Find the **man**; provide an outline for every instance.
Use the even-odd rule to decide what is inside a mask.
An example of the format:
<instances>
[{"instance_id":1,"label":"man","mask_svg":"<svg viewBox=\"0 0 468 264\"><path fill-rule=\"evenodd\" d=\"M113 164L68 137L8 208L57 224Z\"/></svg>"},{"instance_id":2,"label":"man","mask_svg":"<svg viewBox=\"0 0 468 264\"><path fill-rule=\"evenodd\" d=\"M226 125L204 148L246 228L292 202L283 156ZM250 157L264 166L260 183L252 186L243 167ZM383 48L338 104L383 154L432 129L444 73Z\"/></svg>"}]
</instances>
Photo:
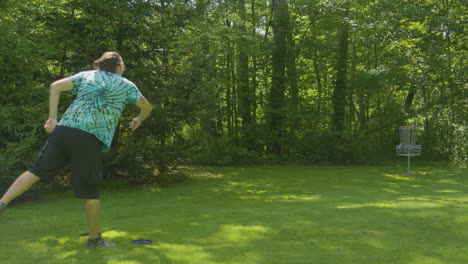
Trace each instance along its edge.
<instances>
[{"instance_id":1,"label":"man","mask_svg":"<svg viewBox=\"0 0 468 264\"><path fill-rule=\"evenodd\" d=\"M124 62L117 52L106 52L93 64L96 70L81 72L70 77L59 80L51 84L49 100L49 118L44 127L50 135L38 158L30 168L18 177L0 200L0 214L4 211L9 203L27 190L35 183L40 180L46 183L50 183L59 170L69 163L71 164L72 185L77 198L84 199L89 233L89 237L86 247L90 249L115 246L115 244L105 241L99 232L100 195L99 191L102 178L101 152L109 151L114 134L122 112L127 104L136 104L140 109L139 115L133 119L129 126L132 131L138 128L149 115L152 110L152 106L133 83L121 76L125 69ZM70 91L77 96L61 119L60 123L57 123L57 110L60 92Z\"/></svg>"}]
</instances>

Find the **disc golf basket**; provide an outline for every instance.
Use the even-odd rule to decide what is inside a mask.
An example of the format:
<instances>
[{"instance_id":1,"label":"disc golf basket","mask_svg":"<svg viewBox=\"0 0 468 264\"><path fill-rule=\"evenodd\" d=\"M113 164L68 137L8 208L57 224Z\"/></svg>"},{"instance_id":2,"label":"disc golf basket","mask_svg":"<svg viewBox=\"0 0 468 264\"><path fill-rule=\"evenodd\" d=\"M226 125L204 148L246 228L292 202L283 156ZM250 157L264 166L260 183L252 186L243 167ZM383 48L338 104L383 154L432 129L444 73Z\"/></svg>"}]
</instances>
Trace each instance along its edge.
<instances>
[{"instance_id":1,"label":"disc golf basket","mask_svg":"<svg viewBox=\"0 0 468 264\"><path fill-rule=\"evenodd\" d=\"M408 174L410 174L410 157L413 156L417 156L421 154L421 145L416 145L417 138L418 128L414 126L401 126L399 129L400 140L400 144L396 146L397 155L402 156L407 156L408 164Z\"/></svg>"}]
</instances>

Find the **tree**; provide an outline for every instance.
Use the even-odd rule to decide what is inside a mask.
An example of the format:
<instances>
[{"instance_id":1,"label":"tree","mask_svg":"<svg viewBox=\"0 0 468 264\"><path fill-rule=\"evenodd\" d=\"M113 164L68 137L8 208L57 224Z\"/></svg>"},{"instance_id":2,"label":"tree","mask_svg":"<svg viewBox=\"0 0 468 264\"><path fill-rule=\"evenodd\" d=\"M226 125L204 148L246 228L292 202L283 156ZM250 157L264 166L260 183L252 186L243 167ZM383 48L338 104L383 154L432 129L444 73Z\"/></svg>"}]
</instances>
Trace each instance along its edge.
<instances>
[{"instance_id":1,"label":"tree","mask_svg":"<svg viewBox=\"0 0 468 264\"><path fill-rule=\"evenodd\" d=\"M238 78L237 83L238 100L239 100L238 110L239 116L242 120L242 125L243 143L248 147L252 145L252 135L249 135L249 129L252 124L252 101L254 98L249 83L249 67L248 46L246 38L247 33L246 24L246 13L245 0L239 0L238 11L239 17L238 28L240 36L238 42L238 55L237 74Z\"/></svg>"},{"instance_id":2,"label":"tree","mask_svg":"<svg viewBox=\"0 0 468 264\"><path fill-rule=\"evenodd\" d=\"M268 125L271 130L271 141L270 148L271 152L277 156L281 156L282 150L282 144L281 142L284 131L285 111L285 94L287 86L286 80L287 80L286 70L287 64L287 55L290 54L287 49L287 39L289 28L289 14L287 0L273 0L273 18L272 25L274 37L274 41L272 55L272 79L269 102L269 108Z\"/></svg>"},{"instance_id":3,"label":"tree","mask_svg":"<svg viewBox=\"0 0 468 264\"><path fill-rule=\"evenodd\" d=\"M344 124L345 112L346 100L347 84L348 53L349 39L348 41L349 33L349 2L345 1L342 7L341 21L339 43L339 49L337 55L336 74L336 78L335 85L333 93L333 117L332 119L333 129L337 136L341 136L345 129Z\"/></svg>"}]
</instances>

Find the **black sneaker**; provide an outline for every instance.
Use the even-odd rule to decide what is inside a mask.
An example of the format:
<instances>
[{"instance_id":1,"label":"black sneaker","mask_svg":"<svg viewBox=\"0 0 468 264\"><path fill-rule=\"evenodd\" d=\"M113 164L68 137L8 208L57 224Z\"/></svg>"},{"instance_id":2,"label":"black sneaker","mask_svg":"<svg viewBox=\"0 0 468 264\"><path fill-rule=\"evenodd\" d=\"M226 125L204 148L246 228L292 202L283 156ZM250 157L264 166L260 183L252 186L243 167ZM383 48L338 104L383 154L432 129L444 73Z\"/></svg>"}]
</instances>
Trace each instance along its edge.
<instances>
[{"instance_id":1,"label":"black sneaker","mask_svg":"<svg viewBox=\"0 0 468 264\"><path fill-rule=\"evenodd\" d=\"M0 202L0 214L6 209L6 205L2 202Z\"/></svg>"},{"instance_id":2,"label":"black sneaker","mask_svg":"<svg viewBox=\"0 0 468 264\"><path fill-rule=\"evenodd\" d=\"M100 233L97 238L92 239L88 239L86 249L97 249L105 247L112 247L116 246L116 243L112 243L105 241L102 237Z\"/></svg>"}]
</instances>

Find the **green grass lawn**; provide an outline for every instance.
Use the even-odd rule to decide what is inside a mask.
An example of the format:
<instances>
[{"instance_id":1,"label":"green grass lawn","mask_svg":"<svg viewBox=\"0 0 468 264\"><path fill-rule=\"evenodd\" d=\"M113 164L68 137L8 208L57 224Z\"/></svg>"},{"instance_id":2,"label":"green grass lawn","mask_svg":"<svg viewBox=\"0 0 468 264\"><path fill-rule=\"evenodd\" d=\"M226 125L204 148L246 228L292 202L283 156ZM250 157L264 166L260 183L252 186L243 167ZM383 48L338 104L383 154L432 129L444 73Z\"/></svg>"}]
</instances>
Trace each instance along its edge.
<instances>
[{"instance_id":1,"label":"green grass lawn","mask_svg":"<svg viewBox=\"0 0 468 264\"><path fill-rule=\"evenodd\" d=\"M413 168L415 175L409 177L403 175L405 168L387 167L291 167L213 168L190 169L192 177L189 182L160 190L149 187L142 189L108 189L103 192L102 209L102 232L110 241L118 243L118 247L89 251L84 249L86 238L78 236L86 231L82 201L73 198L71 192L50 195L37 201L19 204L10 208L0 216L0 264L79 263L157 263L206 264L234 263L239 264L399 264L468 264L468 174L466 170L434 168ZM130 241L137 238L152 239L154 244L147 246L132 245Z\"/></svg>"}]
</instances>

